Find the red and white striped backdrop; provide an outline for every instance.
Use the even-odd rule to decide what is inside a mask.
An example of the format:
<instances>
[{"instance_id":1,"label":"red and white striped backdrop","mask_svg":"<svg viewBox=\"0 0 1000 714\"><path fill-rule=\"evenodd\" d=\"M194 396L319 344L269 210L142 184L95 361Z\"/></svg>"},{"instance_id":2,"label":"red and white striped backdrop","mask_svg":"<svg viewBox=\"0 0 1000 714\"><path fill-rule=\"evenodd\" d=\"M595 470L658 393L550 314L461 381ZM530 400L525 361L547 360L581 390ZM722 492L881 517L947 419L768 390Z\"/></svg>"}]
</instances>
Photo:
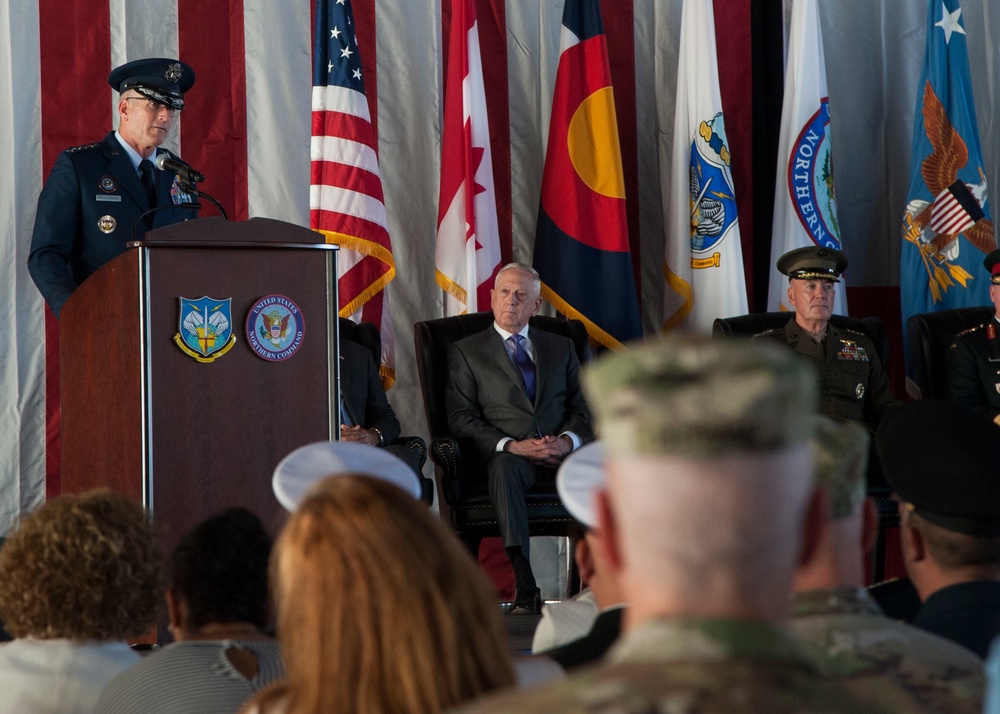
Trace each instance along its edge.
<instances>
[{"instance_id":1,"label":"red and white striped backdrop","mask_svg":"<svg viewBox=\"0 0 1000 714\"><path fill-rule=\"evenodd\" d=\"M45 432L46 394L51 411L58 390L45 361L46 328L43 305L25 269L37 194L59 150L100 139L112 126L114 96L105 79L112 66L143 56L179 56L194 67L198 78L169 144L207 177L203 189L220 199L234 220L263 215L308 226L311 65L311 1L228 0L210 3L175 0L0 0L0 219L7 230L0 232L0 289L4 347L0 352L0 534L19 513L38 504L45 495L45 472L57 473L57 451ZM397 276L388 286L396 337L396 385L389 394L407 433L425 434L411 335L413 322L441 315L441 293L434 280L444 56L451 0L352 0L369 99L378 138L383 187ZM909 138L922 42L925 0L877 0L845 0L822 5L842 227L856 285L894 285L898 262L897 229L906 189ZM681 0L602 0L625 170L630 234L641 283L643 318L648 334L659 321L662 290L663 199L669 162ZM531 260L550 105L558 54L562 1L477 0L503 259ZM715 0L721 90L731 148L746 262L753 263L752 131L751 78L751 4L743 0ZM998 100L985 75L984 36L1000 33L1000 13L982 0L963 0L980 116L998 114ZM869 17L890 17L895 37L913 37L914 48L886 42ZM982 125L984 153L991 156L998 124ZM864 58L866 70L858 69L858 47L883 48ZM894 76L892 88L879 84L882 76Z\"/></svg>"}]
</instances>

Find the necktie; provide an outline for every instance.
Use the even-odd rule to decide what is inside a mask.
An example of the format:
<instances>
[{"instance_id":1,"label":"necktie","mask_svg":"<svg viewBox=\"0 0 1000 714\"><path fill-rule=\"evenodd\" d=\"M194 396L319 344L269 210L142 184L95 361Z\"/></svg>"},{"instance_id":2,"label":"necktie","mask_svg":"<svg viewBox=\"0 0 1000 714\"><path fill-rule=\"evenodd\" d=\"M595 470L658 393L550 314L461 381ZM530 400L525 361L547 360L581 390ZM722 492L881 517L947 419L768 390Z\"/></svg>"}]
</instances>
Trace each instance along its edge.
<instances>
[{"instance_id":1,"label":"necktie","mask_svg":"<svg viewBox=\"0 0 1000 714\"><path fill-rule=\"evenodd\" d=\"M514 361L521 373L524 380L526 391L530 401L534 402L535 396L535 366L523 346L524 337L518 334L512 336L508 339L513 346Z\"/></svg>"},{"instance_id":2,"label":"necktie","mask_svg":"<svg viewBox=\"0 0 1000 714\"><path fill-rule=\"evenodd\" d=\"M139 165L141 181L149 203L149 208L154 208L157 204L156 189L154 175L154 167L152 162L148 159L143 159Z\"/></svg>"}]
</instances>

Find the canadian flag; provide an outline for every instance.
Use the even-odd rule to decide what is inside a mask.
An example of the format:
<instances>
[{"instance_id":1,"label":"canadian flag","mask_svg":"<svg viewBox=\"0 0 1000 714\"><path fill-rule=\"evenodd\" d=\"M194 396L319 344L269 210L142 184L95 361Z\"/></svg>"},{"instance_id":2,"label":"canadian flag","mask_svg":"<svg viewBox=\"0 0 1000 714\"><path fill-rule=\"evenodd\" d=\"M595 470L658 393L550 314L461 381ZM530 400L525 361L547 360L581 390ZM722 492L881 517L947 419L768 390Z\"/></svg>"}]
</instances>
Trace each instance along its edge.
<instances>
[{"instance_id":1,"label":"canadian flag","mask_svg":"<svg viewBox=\"0 0 1000 714\"><path fill-rule=\"evenodd\" d=\"M449 55L446 74L440 186L435 265L437 283L444 291L444 313L448 316L488 309L493 277L500 266L501 256L485 94L475 4L475 0L457 0L452 6Z\"/></svg>"}]
</instances>

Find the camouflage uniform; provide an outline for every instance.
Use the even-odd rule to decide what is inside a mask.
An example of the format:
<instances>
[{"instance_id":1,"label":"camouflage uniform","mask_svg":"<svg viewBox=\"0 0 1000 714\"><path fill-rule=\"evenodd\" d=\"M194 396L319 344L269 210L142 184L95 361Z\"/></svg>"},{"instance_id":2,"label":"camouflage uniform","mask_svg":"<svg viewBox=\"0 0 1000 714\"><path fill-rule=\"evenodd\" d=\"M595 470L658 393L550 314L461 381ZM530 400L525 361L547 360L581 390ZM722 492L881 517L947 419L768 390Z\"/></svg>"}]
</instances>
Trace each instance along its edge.
<instances>
[{"instance_id":1,"label":"camouflage uniform","mask_svg":"<svg viewBox=\"0 0 1000 714\"><path fill-rule=\"evenodd\" d=\"M532 714L599 712L621 714L727 713L862 712L894 711L854 701L846 690L818 675L783 629L755 621L689 619L651 620L626 633L599 667L582 669L564 681L543 688L489 697L459 711L466 712ZM904 711L921 711L918 705Z\"/></svg>"},{"instance_id":2,"label":"camouflage uniform","mask_svg":"<svg viewBox=\"0 0 1000 714\"><path fill-rule=\"evenodd\" d=\"M951 714L981 712L985 685L985 677L981 660L968 650L948 640L886 617L864 588L841 587L809 591L795 594L791 630L802 642L805 651L823 674L845 685L860 699L873 702L893 711L908 711L907 702L916 701L931 711Z\"/></svg>"},{"instance_id":3,"label":"camouflage uniform","mask_svg":"<svg viewBox=\"0 0 1000 714\"><path fill-rule=\"evenodd\" d=\"M798 353L808 358L814 369L819 386L819 413L836 419L847 419L865 423L874 429L884 415L897 404L892 395L887 377L871 339L862 333L828 324L825 338L817 344L804 329L797 324L793 313L785 327L772 329L759 333L754 337L777 341L792 347Z\"/></svg>"}]
</instances>

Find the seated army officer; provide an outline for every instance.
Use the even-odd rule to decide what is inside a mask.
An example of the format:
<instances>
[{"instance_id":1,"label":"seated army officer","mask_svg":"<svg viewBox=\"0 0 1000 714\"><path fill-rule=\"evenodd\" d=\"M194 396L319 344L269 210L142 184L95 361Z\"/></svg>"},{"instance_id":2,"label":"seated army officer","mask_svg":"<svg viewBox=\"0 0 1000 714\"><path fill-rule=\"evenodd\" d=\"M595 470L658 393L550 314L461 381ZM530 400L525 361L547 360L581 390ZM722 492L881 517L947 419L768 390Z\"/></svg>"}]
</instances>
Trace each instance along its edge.
<instances>
[{"instance_id":1,"label":"seated army officer","mask_svg":"<svg viewBox=\"0 0 1000 714\"><path fill-rule=\"evenodd\" d=\"M989 295L995 309L995 316L987 322L959 333L951 345L947 355L946 392L949 400L960 403L987 415L1000 425L1000 338L997 333L1000 320L1000 250L995 250L984 258L984 265L991 275Z\"/></svg>"},{"instance_id":2,"label":"seated army officer","mask_svg":"<svg viewBox=\"0 0 1000 714\"><path fill-rule=\"evenodd\" d=\"M829 417L863 422L874 430L883 416L897 405L892 395L886 374L879 360L873 342L863 333L834 326L829 322L832 315L835 287L848 262L842 251L823 247L806 247L787 252L777 262L778 270L789 277L788 300L795 311L784 327L767 330L754 337L783 341L812 363L819 383L819 412Z\"/></svg>"}]
</instances>

